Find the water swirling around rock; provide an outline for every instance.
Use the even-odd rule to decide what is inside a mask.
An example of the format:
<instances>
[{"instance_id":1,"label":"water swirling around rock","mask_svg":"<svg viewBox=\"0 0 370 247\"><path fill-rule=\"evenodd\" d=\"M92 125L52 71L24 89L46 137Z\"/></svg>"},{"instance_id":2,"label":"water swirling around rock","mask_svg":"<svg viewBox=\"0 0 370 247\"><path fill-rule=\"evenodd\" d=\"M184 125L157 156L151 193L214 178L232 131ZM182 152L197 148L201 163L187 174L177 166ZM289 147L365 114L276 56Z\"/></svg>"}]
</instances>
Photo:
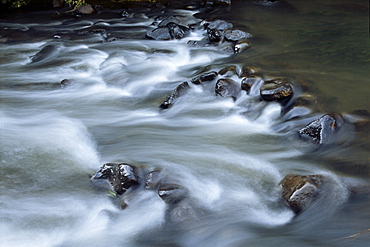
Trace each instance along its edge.
<instances>
[{"instance_id":1,"label":"water swirling around rock","mask_svg":"<svg viewBox=\"0 0 370 247\"><path fill-rule=\"evenodd\" d=\"M257 66L262 77L269 81L282 76L292 79L294 95L289 99L296 104L318 98L286 69L273 71L267 50L257 44L267 42L256 29L248 30L256 39L245 53L231 55L212 45L200 47L189 46L188 40L202 40L208 31L200 29L194 30L184 38L161 41L145 39L146 33L154 29L155 15L143 8L133 17L122 17L119 10L104 11L94 16L79 18L56 18L51 21L45 17L30 16L27 21L1 21L3 43L1 47L2 93L1 121L2 135L1 153L2 157L2 240L6 246L123 246L159 246L163 245L196 246L236 246L252 244L262 246L290 244L307 245L315 239L314 244L344 246L349 243L339 239L368 229L368 197L357 198L354 202L348 202L349 192L342 180L342 175L354 175L354 183L367 184L368 176L361 177L361 158L348 159L355 164L349 172L347 159L337 159L341 166L333 169L332 164L341 153L362 153L366 144L356 137L352 141L361 147L353 147L342 141L311 152L311 146L296 139L298 130L329 112L312 107L305 111L293 104L287 107L278 101L261 101L259 89L252 84L249 92L241 90L237 97L221 97L214 92L218 80L224 78L242 83L241 73L246 66ZM106 189L92 186L89 177L103 164L109 162L134 164L147 172L160 169L168 179L169 186L151 190L140 187L129 190L124 194L125 210L119 197L111 199ZM289 173L323 175L335 184L305 212L297 216L283 203L278 183ZM190 86L169 109L160 110L159 106L173 90L186 80ZM179 191L180 196L186 195L186 200L178 200L180 207L169 210L169 205L160 197L172 189ZM193 78L208 71L223 71L215 80L198 84L191 82ZM193 20L195 11L176 10L169 14ZM256 3L248 7L266 14L270 12ZM185 215L185 220L168 222L170 215ZM245 17L238 21L228 20L243 30ZM356 240L359 247L367 243L366 236ZM252 27L255 20L246 18ZM65 79L64 86L62 90L59 83ZM233 19L226 14L225 19Z\"/></svg>"}]
</instances>

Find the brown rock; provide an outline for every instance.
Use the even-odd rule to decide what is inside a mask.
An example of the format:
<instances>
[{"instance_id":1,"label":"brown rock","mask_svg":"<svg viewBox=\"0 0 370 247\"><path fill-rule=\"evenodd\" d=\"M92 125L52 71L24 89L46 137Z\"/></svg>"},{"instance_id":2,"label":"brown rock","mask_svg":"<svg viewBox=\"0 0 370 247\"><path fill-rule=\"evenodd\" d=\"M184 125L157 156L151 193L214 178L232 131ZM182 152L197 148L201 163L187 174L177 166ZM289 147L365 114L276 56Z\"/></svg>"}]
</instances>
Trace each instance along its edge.
<instances>
[{"instance_id":1,"label":"brown rock","mask_svg":"<svg viewBox=\"0 0 370 247\"><path fill-rule=\"evenodd\" d=\"M321 189L323 177L320 175L309 175L305 176L295 175L287 175L281 182L280 184L282 188L282 195L285 201L289 206L295 213L299 213L315 200L319 194Z\"/></svg>"}]
</instances>

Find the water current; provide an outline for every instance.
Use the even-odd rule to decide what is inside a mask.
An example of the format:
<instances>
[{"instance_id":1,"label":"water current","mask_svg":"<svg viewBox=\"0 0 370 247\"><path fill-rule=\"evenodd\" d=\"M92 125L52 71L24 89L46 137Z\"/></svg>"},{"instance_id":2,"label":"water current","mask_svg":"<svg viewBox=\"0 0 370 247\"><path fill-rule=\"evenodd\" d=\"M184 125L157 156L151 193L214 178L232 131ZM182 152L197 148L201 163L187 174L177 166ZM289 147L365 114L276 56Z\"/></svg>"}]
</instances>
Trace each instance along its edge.
<instances>
[{"instance_id":1,"label":"water current","mask_svg":"<svg viewBox=\"0 0 370 247\"><path fill-rule=\"evenodd\" d=\"M368 1L326 1L288 1L289 5L269 6L234 0L231 6L196 18L223 19L254 35L251 48L239 54L228 54L214 47L189 47L187 40L200 40L205 31L193 30L190 36L181 40L157 41L145 38L145 33L154 28L152 24L163 11L172 15L183 16L193 20L197 10L176 10L134 9L131 17L122 17L120 9L105 9L92 16L56 16L50 11L25 13L1 17L0 22L2 33L0 48L1 92L1 246L10 246L211 246L369 246L370 197L366 195L351 197L342 178L364 185L369 185L369 135L354 136L350 142L314 152L294 136L299 128L326 113L335 112L345 114L355 110L369 110L370 47L368 28ZM160 110L159 105L176 86L206 71L218 71L228 66L235 66L239 72L246 66L255 66L265 78L285 77L308 84L306 94L315 97L320 108L303 117L301 121L287 121L281 117L281 104L256 101L256 96L243 94L235 101L231 98L217 96L214 91L215 81L202 85L191 85L189 91L177 100L170 109ZM155 191L142 190L126 194L127 209L122 210L106 189L98 189L89 179L106 162L123 162L152 169L161 169L189 190L189 200L195 212L201 212L199 217L186 217L178 222L168 223L165 218L168 208ZM289 173L325 175L335 182L335 188L310 209L297 216L281 200L279 181ZM108 31L84 32L93 25ZM60 87L63 79L68 79L69 85Z\"/></svg>"}]
</instances>

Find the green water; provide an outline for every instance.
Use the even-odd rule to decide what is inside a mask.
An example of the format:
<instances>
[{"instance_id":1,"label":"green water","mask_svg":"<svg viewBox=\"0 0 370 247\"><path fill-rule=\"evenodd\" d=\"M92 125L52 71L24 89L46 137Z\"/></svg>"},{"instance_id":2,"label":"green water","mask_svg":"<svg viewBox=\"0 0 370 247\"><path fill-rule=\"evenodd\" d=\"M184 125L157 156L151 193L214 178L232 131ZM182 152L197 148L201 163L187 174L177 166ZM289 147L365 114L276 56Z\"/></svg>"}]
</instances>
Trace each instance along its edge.
<instances>
[{"instance_id":1,"label":"green water","mask_svg":"<svg viewBox=\"0 0 370 247\"><path fill-rule=\"evenodd\" d=\"M294 7L294 9L283 7L269 7L261 5L250 4L244 1L234 1L230 11L230 20L236 20L241 27L248 26L256 39L253 43L252 51L246 53L238 58L244 63L257 64L264 72L273 76L285 76L300 81L304 81L310 85L313 94L318 97L322 97L326 108L330 111L346 112L361 109L369 110L370 100L368 96L370 92L370 50L369 27L369 1L335 1L325 0L323 1L286 1Z\"/></svg>"}]
</instances>

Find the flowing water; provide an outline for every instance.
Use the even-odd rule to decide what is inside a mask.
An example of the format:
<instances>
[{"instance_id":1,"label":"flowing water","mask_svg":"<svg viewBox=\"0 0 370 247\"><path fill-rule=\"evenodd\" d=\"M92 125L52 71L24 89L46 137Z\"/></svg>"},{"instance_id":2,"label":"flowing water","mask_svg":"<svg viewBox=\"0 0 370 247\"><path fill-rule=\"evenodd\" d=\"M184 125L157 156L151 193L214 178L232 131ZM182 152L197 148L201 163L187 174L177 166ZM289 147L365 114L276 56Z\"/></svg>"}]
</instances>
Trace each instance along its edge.
<instances>
[{"instance_id":1,"label":"flowing water","mask_svg":"<svg viewBox=\"0 0 370 247\"><path fill-rule=\"evenodd\" d=\"M78 18L54 15L50 12L25 13L2 18L0 25L5 34L0 47L1 55L1 246L8 246L287 246L369 246L370 199L368 195L352 198L341 179L347 177L359 184L369 184L369 142L363 135L355 136L350 144L332 146L329 150L314 152L293 137L297 130L322 114L335 111L340 113L369 108L370 49L368 31L368 1L290 1L293 7L250 4L243 1L234 1L231 7L208 14L208 18L224 19L253 34L252 48L240 54L226 54L213 47L192 48L185 43L190 39L201 39L202 30L194 30L189 37L181 40L161 41L147 40L145 36L158 13L144 9L135 10L135 17L125 18L120 15L120 9L104 10L96 15ZM303 118L303 122L285 122L280 118L281 106L275 103L264 104L244 94L237 100L215 96L214 81L204 85L191 85L188 93L178 99L172 108L160 111L159 105L176 86L207 70L217 71L233 64L240 70L245 66L255 66L266 78L282 76L309 84L307 93L316 97L326 112L316 112ZM90 181L91 176L105 162L124 162L149 169L161 169L188 189L191 205L202 215L171 224L165 221L168 208L155 191L145 190L129 193L125 200L129 206L123 211L105 189L97 189ZM284 176L291 173L324 175L332 179L336 187L312 208L298 216L282 203L278 184ZM109 31L92 33L79 31L96 24ZM196 10L174 10L171 14L192 17ZM61 89L60 82L66 78L71 83Z\"/></svg>"}]
</instances>

